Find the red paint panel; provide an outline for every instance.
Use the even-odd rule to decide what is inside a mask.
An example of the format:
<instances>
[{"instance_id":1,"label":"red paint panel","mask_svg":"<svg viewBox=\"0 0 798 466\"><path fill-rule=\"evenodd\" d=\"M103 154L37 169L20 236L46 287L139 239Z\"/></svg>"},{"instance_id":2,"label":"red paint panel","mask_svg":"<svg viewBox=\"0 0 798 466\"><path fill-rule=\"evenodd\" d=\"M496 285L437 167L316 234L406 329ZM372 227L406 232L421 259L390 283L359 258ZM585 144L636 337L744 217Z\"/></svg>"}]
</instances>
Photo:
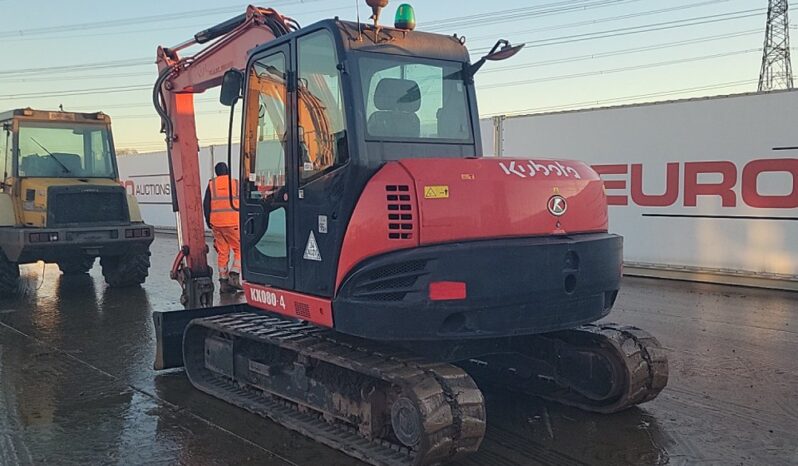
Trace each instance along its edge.
<instances>
[{"instance_id":1,"label":"red paint panel","mask_svg":"<svg viewBox=\"0 0 798 466\"><path fill-rule=\"evenodd\" d=\"M348 226L340 254L336 284L336 290L348 272L358 263L367 258L391 251L419 246L417 199L413 180L404 168L397 162L390 162L375 174L366 186L358 201ZM398 187L407 187L407 191L399 191ZM391 229L391 225L398 225L398 229ZM389 191L392 186L398 189ZM408 197L409 201L404 199L404 195ZM399 238L391 238L397 234Z\"/></svg>"},{"instance_id":2,"label":"red paint panel","mask_svg":"<svg viewBox=\"0 0 798 466\"><path fill-rule=\"evenodd\" d=\"M251 306L290 317L307 321L329 328L333 327L332 305L330 300L301 294L261 285L245 282L244 287L247 303Z\"/></svg>"},{"instance_id":3,"label":"red paint panel","mask_svg":"<svg viewBox=\"0 0 798 466\"><path fill-rule=\"evenodd\" d=\"M414 179L418 196L420 223L420 245L493 238L535 236L604 231L608 229L607 203L602 182L596 172L582 162L559 160L491 158L470 159L408 159L400 162ZM567 211L560 217L553 216L547 208L549 198L556 193L567 199ZM425 188L430 186L446 186L449 198L425 198Z\"/></svg>"}]
</instances>

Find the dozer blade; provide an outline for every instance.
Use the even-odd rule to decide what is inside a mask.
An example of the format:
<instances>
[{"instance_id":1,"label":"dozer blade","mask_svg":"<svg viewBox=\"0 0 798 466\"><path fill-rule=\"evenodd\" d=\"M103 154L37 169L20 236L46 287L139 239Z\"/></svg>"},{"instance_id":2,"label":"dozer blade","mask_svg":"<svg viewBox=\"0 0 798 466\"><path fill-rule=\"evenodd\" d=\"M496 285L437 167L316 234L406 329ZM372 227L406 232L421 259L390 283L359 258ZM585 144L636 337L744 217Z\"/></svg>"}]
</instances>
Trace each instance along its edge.
<instances>
[{"instance_id":1,"label":"dozer blade","mask_svg":"<svg viewBox=\"0 0 798 466\"><path fill-rule=\"evenodd\" d=\"M459 368L445 363L433 363L406 352L270 314L245 312L193 320L186 329L184 345L186 372L192 384L204 392L267 418L360 460L377 465L429 465L451 462L477 450L485 433L485 409L483 396L469 375Z\"/></svg>"},{"instance_id":2,"label":"dozer blade","mask_svg":"<svg viewBox=\"0 0 798 466\"><path fill-rule=\"evenodd\" d=\"M185 329L190 321L194 319L228 314L245 311L251 309L245 304L223 306L169 311L153 311L153 318L156 340L156 351L154 369L159 370L183 367L183 338Z\"/></svg>"},{"instance_id":3,"label":"dozer blade","mask_svg":"<svg viewBox=\"0 0 798 466\"><path fill-rule=\"evenodd\" d=\"M665 351L655 337L638 328L613 324L589 324L575 329L514 339L512 351L469 361L462 365L479 381L489 383L501 382L506 388L586 410L601 413L615 413L654 399L667 385L669 369Z\"/></svg>"}]
</instances>

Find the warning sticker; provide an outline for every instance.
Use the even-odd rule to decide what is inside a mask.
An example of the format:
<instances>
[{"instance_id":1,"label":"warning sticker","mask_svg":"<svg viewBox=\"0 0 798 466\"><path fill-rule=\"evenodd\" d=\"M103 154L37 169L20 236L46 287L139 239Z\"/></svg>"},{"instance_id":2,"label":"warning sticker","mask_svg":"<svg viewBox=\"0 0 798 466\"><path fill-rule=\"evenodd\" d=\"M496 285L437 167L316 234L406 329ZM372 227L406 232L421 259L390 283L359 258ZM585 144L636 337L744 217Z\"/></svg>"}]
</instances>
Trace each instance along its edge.
<instances>
[{"instance_id":1,"label":"warning sticker","mask_svg":"<svg viewBox=\"0 0 798 466\"><path fill-rule=\"evenodd\" d=\"M309 236L306 247L304 253L303 258L307 260L318 261L323 261L313 232L311 229Z\"/></svg>"},{"instance_id":2,"label":"warning sticker","mask_svg":"<svg viewBox=\"0 0 798 466\"><path fill-rule=\"evenodd\" d=\"M449 187L445 185L438 186L424 186L424 197L427 199L440 199L449 198Z\"/></svg>"}]
</instances>

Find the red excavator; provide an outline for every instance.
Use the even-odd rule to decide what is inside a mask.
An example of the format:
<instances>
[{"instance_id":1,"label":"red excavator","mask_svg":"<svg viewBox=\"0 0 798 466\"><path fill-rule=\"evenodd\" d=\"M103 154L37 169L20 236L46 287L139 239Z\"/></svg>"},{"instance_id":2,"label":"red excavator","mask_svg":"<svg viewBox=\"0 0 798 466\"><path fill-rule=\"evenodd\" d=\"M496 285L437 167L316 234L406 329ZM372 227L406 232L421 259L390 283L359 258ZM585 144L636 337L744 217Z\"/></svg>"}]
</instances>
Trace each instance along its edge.
<instances>
[{"instance_id":1,"label":"red excavator","mask_svg":"<svg viewBox=\"0 0 798 466\"><path fill-rule=\"evenodd\" d=\"M473 76L486 61L509 58L521 48L500 40L488 55L472 64L463 37L418 32L410 5L399 6L395 27L380 27L378 17L387 0L368 0L374 24L329 19L304 27L270 9L249 7L246 13L200 33L177 47L158 49L159 76L152 96L166 135L181 245L171 276L181 282L186 310L154 313L157 341L156 370L183 366L194 387L372 464L435 464L453 461L477 450L484 436L486 419L483 395L474 380L598 412L611 413L654 399L667 383L668 363L658 340L638 328L594 323L608 314L617 298L622 270L622 237L608 233L607 203L600 178L587 164L569 160L483 157ZM213 286L203 229L193 95L221 85L221 103L231 106L230 133L234 106L243 94L240 166L240 224L246 304L211 307ZM179 57L180 49L209 42L209 46L193 56Z\"/></svg>"}]
</instances>

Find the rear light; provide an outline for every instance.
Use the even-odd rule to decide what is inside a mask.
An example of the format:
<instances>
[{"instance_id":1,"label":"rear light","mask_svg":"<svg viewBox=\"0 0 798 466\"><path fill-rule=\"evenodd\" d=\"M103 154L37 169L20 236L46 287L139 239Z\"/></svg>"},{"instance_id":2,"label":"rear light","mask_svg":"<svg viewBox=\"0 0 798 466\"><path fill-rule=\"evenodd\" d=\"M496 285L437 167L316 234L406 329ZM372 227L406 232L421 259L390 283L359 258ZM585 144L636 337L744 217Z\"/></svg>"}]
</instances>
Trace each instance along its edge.
<instances>
[{"instance_id":1,"label":"rear light","mask_svg":"<svg viewBox=\"0 0 798 466\"><path fill-rule=\"evenodd\" d=\"M151 233L149 228L138 228L134 229L125 229L125 238L135 238L150 237Z\"/></svg>"},{"instance_id":2,"label":"rear light","mask_svg":"<svg viewBox=\"0 0 798 466\"><path fill-rule=\"evenodd\" d=\"M462 300L467 298L467 292L466 283L464 282L440 281L442 282L432 282L429 286L429 298L433 301L456 300Z\"/></svg>"},{"instance_id":3,"label":"rear light","mask_svg":"<svg viewBox=\"0 0 798 466\"><path fill-rule=\"evenodd\" d=\"M59 240L59 236L57 232L48 233L33 233L29 234L29 241L32 243L51 242L55 242Z\"/></svg>"}]
</instances>

